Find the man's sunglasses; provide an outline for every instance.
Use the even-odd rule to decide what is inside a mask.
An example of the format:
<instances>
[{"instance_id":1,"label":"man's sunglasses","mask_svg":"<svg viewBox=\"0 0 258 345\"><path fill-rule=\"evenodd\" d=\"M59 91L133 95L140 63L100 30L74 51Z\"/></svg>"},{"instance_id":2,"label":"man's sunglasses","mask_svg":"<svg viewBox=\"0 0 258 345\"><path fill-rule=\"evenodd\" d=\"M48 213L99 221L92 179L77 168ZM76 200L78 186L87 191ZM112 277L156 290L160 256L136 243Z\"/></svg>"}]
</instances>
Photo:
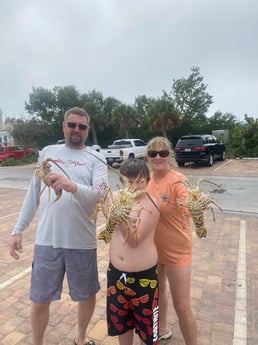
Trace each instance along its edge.
<instances>
[{"instance_id":1,"label":"man's sunglasses","mask_svg":"<svg viewBox=\"0 0 258 345\"><path fill-rule=\"evenodd\" d=\"M154 158L159 154L160 157L164 158L169 156L169 151L167 150L162 150L158 151L154 150L149 150L147 153L148 157L153 158Z\"/></svg>"},{"instance_id":2,"label":"man's sunglasses","mask_svg":"<svg viewBox=\"0 0 258 345\"><path fill-rule=\"evenodd\" d=\"M72 129L76 128L78 126L79 129L83 131L85 131L88 127L87 125L75 123L76 122L67 122L67 126Z\"/></svg>"}]
</instances>

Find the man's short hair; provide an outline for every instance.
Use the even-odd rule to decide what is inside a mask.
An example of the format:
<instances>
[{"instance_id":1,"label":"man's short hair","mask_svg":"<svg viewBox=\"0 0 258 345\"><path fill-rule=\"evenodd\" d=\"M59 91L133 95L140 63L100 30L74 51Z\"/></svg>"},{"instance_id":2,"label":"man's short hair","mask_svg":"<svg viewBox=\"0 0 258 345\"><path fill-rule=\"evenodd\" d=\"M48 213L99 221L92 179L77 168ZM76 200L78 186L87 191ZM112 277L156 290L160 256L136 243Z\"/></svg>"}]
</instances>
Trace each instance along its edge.
<instances>
[{"instance_id":1,"label":"man's short hair","mask_svg":"<svg viewBox=\"0 0 258 345\"><path fill-rule=\"evenodd\" d=\"M88 114L85 109L78 107L74 107L70 109L65 112L64 117L64 121L66 121L68 116L71 114L73 114L85 117L90 124L90 118Z\"/></svg>"}]
</instances>

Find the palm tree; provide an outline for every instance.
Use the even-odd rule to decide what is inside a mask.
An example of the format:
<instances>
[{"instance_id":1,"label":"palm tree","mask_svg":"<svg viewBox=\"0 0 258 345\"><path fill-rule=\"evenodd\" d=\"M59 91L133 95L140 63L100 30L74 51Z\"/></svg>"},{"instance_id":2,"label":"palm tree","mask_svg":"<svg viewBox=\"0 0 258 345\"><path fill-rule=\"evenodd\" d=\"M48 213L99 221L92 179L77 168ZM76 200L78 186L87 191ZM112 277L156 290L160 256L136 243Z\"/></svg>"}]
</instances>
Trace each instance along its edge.
<instances>
[{"instance_id":1,"label":"palm tree","mask_svg":"<svg viewBox=\"0 0 258 345\"><path fill-rule=\"evenodd\" d=\"M135 108L133 106L124 104L120 103L122 104L117 105L113 110L111 120L112 123L120 134L125 138L129 138L129 132L130 128L134 128L135 126L139 125L140 122L137 116L137 112Z\"/></svg>"},{"instance_id":2,"label":"palm tree","mask_svg":"<svg viewBox=\"0 0 258 345\"><path fill-rule=\"evenodd\" d=\"M162 136L167 137L167 131L176 127L180 124L180 117L179 113L176 109L172 100L164 93L160 98L152 99L147 107L147 111L149 118L150 128L153 130L161 130Z\"/></svg>"}]
</instances>

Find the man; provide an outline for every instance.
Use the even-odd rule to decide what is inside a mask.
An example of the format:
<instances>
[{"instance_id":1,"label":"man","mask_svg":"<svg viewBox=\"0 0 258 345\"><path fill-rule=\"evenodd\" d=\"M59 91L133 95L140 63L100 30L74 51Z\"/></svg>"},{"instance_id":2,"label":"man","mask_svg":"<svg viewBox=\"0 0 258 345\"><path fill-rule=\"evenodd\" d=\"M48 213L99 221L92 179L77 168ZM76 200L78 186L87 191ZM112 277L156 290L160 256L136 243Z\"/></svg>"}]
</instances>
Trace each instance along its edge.
<instances>
[{"instance_id":1,"label":"man","mask_svg":"<svg viewBox=\"0 0 258 345\"><path fill-rule=\"evenodd\" d=\"M65 145L49 145L40 152L39 163L43 162L47 173L50 164L50 172L46 175L45 185L38 176L42 177L42 170L38 170L33 177L24 200L17 223L14 228L10 245L10 255L17 259L22 250L22 232L28 227L34 216L39 204L40 214L36 236L32 271L30 295L31 302L31 322L34 345L42 345L45 331L49 320L49 308L52 301L60 299L64 276L66 272L71 299L78 302L78 329L73 345L84 345L86 340L86 331L94 310L96 301L96 294L100 287L98 279L96 244L96 226L89 218L94 212L99 200L103 195L108 187L107 180L107 166L100 161L105 159L103 155L84 146L88 136L90 125L90 117L84 109L76 107L67 111L64 116L63 127ZM94 341L89 341L85 343L91 345Z\"/></svg>"}]
</instances>

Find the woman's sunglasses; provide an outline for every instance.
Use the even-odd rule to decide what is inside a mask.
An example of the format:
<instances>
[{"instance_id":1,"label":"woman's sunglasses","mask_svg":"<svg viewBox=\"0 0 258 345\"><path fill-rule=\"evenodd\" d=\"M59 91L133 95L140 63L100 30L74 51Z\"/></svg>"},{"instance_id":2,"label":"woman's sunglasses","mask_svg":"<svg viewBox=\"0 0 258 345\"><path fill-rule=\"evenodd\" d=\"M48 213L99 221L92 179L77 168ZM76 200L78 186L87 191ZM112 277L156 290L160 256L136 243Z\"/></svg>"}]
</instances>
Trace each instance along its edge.
<instances>
[{"instance_id":1,"label":"woman's sunglasses","mask_svg":"<svg viewBox=\"0 0 258 345\"><path fill-rule=\"evenodd\" d=\"M154 150L149 150L147 153L148 157L153 158L154 158L159 154L160 157L164 158L169 156L169 151L167 150L162 150L158 151Z\"/></svg>"},{"instance_id":2,"label":"woman's sunglasses","mask_svg":"<svg viewBox=\"0 0 258 345\"><path fill-rule=\"evenodd\" d=\"M76 128L78 126L79 129L83 131L85 131L88 127L87 125L75 123L76 122L67 122L67 126L72 129Z\"/></svg>"}]
</instances>

